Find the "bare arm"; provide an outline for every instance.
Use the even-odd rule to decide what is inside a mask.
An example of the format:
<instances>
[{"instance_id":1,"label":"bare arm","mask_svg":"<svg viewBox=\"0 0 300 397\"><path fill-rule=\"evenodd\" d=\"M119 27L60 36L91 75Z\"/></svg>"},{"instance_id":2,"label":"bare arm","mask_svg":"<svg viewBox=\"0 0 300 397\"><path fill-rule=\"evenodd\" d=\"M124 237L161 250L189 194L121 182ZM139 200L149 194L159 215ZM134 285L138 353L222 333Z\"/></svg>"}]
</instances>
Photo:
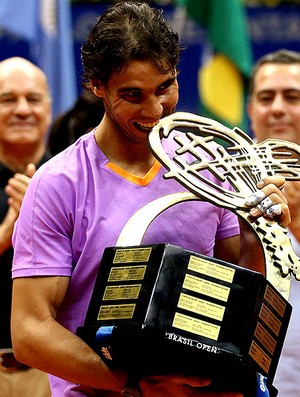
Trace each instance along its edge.
<instances>
[{"instance_id":1,"label":"bare arm","mask_svg":"<svg viewBox=\"0 0 300 397\"><path fill-rule=\"evenodd\" d=\"M18 214L12 207L9 207L9 208L1 224L0 225L0 255L2 255L6 250L12 246L12 235L15 221L16 221Z\"/></svg>"},{"instance_id":2,"label":"bare arm","mask_svg":"<svg viewBox=\"0 0 300 397\"><path fill-rule=\"evenodd\" d=\"M300 243L300 181L298 182L287 182L286 184L283 192L287 199L291 213L291 223L289 226L290 231L291 231L298 242Z\"/></svg>"},{"instance_id":3,"label":"bare arm","mask_svg":"<svg viewBox=\"0 0 300 397\"><path fill-rule=\"evenodd\" d=\"M12 331L13 345L17 359L39 369L70 381L92 387L116 391L120 391L126 381L126 374L116 373L110 371L97 354L92 350L78 337L59 324L55 319L56 313L64 298L70 280L66 277L37 277L35 278L23 278L15 279L13 283L12 316Z\"/></svg>"},{"instance_id":4,"label":"bare arm","mask_svg":"<svg viewBox=\"0 0 300 397\"><path fill-rule=\"evenodd\" d=\"M39 369L78 384L86 385L93 388L109 390L119 393L127 382L127 374L122 372L110 370L102 361L100 357L92 350L78 337L61 326L55 319L56 313L63 300L68 287L69 278L65 277L39 277L35 278L23 278L15 279L13 283L12 335L14 349L17 359ZM202 386L208 385L211 381L199 377L177 376L167 376L145 377L141 379L140 384L143 397L164 397L168 395L175 397L241 397L241 394L234 392L208 392Z\"/></svg>"}]
</instances>

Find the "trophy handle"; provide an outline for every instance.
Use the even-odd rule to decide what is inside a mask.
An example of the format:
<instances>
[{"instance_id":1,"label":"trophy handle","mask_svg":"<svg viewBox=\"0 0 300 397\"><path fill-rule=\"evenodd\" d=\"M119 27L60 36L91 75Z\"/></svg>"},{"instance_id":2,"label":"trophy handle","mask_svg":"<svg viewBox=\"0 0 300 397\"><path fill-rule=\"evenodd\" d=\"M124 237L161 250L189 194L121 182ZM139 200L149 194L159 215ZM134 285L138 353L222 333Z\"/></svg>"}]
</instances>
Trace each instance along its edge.
<instances>
[{"instance_id":1,"label":"trophy handle","mask_svg":"<svg viewBox=\"0 0 300 397\"><path fill-rule=\"evenodd\" d=\"M289 297L291 277L291 273L293 273L296 279L300 281L300 274L299 259L292 247L291 242L287 234L287 230L278 224L277 222L260 217L253 222L249 222L249 214L244 211L236 209L234 212L242 218L246 220L257 236L261 244L264 253L266 277L277 290L287 299Z\"/></svg>"},{"instance_id":2,"label":"trophy handle","mask_svg":"<svg viewBox=\"0 0 300 397\"><path fill-rule=\"evenodd\" d=\"M141 245L144 235L147 229L154 219L161 213L170 207L178 203L191 200L202 200L191 192L178 192L172 194L166 195L154 200L147 204L135 213L127 222L122 230L116 243L116 246L120 246Z\"/></svg>"}]
</instances>

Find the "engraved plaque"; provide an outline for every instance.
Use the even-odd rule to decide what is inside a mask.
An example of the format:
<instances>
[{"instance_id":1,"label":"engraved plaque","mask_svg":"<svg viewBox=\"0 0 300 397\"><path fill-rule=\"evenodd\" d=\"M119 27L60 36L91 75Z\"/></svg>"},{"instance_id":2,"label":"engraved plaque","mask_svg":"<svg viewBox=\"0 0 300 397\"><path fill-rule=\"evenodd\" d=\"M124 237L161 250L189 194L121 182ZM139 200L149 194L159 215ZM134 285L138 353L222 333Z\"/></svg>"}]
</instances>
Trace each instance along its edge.
<instances>
[{"instance_id":1,"label":"engraved plaque","mask_svg":"<svg viewBox=\"0 0 300 397\"><path fill-rule=\"evenodd\" d=\"M291 305L271 284L264 276L259 273L168 244L160 244L151 246L109 247L105 249L84 326L78 328L77 333L83 339L104 359L109 366L117 367L143 374L169 373L173 371L212 377L211 389L239 390L252 397L256 386L255 375L257 371L268 377L270 389L274 377L291 313ZM148 251L148 255L140 254Z\"/></svg>"}]
</instances>

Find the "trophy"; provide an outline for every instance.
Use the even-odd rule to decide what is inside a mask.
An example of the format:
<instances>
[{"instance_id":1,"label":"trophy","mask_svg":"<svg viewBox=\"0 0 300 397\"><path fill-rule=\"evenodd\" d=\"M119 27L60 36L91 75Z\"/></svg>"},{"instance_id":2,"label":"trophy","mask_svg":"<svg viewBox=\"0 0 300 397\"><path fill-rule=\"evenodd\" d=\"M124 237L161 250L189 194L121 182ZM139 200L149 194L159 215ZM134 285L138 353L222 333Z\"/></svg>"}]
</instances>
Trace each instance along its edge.
<instances>
[{"instance_id":1,"label":"trophy","mask_svg":"<svg viewBox=\"0 0 300 397\"><path fill-rule=\"evenodd\" d=\"M208 389L242 391L246 397L256 397L257 377L266 378L271 397L278 393L272 384L280 356L292 309L288 301L291 277L300 278L299 259L292 249L286 230L273 220L262 217L252 220L244 200L257 190L256 184L259 180L272 175L283 175L287 181L300 180L299 167L300 147L292 142L270 139L258 144L238 128L230 129L213 120L189 113L178 112L161 120L149 134L149 144L154 155L166 169L165 179L175 178L186 190L158 198L137 211L124 227L115 247L107 247L104 252L84 326L78 327L77 332L109 365L125 369L139 377L148 374L179 372L210 377L212 382ZM169 207L190 200L205 200L215 205L229 209L249 224L259 240L264 254L266 275L168 244L142 245L143 236L153 220ZM173 154L164 150L165 140L172 140ZM226 189L214 180L229 182L232 189ZM215 177L213 181L208 177L209 173Z\"/></svg>"}]
</instances>

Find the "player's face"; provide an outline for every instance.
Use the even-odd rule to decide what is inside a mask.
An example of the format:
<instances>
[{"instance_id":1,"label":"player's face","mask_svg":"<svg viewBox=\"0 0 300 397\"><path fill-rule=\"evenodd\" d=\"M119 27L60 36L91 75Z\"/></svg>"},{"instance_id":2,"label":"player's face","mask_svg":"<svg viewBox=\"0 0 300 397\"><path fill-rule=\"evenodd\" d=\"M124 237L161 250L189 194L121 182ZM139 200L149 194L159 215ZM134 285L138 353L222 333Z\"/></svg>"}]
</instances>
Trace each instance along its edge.
<instances>
[{"instance_id":1,"label":"player's face","mask_svg":"<svg viewBox=\"0 0 300 397\"><path fill-rule=\"evenodd\" d=\"M171 72L163 73L150 61L139 61L135 60L130 62L122 72L113 75L105 86L101 86L97 88L95 94L103 99L106 112L106 117L110 120L112 128L116 129L128 139L140 143L146 143L148 135L151 129L158 123L160 119L174 112L178 99L178 88L177 75Z\"/></svg>"}]
</instances>

